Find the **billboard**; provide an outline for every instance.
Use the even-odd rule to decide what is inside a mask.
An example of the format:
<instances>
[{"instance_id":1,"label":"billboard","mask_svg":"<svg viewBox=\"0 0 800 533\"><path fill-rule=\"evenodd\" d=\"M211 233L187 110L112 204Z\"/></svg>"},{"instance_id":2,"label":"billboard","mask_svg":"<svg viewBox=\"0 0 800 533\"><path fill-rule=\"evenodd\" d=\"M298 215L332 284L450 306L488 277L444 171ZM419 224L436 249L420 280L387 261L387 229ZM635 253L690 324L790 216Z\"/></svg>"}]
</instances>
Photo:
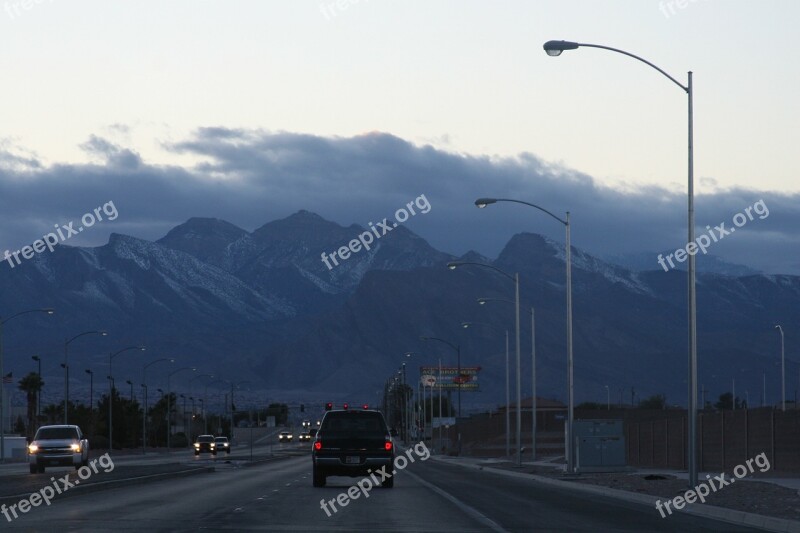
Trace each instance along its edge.
<instances>
[{"instance_id":1,"label":"billboard","mask_svg":"<svg viewBox=\"0 0 800 533\"><path fill-rule=\"evenodd\" d=\"M433 387L437 389L448 390L460 390L466 392L477 392L479 389L478 377L481 367L451 367L425 366L420 368L420 384L426 387Z\"/></svg>"}]
</instances>

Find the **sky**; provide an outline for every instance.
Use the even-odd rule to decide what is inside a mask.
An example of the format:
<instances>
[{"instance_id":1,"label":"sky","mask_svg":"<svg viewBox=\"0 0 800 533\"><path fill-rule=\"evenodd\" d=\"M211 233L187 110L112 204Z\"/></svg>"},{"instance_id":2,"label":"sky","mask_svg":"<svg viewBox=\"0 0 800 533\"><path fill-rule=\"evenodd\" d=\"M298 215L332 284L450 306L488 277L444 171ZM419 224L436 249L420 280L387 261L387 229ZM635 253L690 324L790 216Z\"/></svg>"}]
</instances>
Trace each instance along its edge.
<instances>
[{"instance_id":1,"label":"sky","mask_svg":"<svg viewBox=\"0 0 800 533\"><path fill-rule=\"evenodd\" d=\"M68 244L90 246L105 243L111 231L154 240L193 215L223 218L248 230L305 208L343 225L378 221L423 193L431 200L431 213L408 221L408 227L442 250L458 255L472 249L494 257L513 234L530 230L562 241L563 227L514 205L479 211L471 204L477 196L504 196L533 201L555 212L572 212L574 245L601 256L677 249L686 242L687 94L645 63L604 50L581 48L553 58L541 51L545 40L564 39L617 47L646 58L685 84L689 69L694 73L697 234L762 201L770 210L711 247L709 253L771 273L800 274L800 197L796 158L800 48L795 37L800 4L794 1L678 0L431 1L353 0L216 1L0 0L0 213L0 251L17 248L111 200L120 214L70 239Z\"/></svg>"}]
</instances>

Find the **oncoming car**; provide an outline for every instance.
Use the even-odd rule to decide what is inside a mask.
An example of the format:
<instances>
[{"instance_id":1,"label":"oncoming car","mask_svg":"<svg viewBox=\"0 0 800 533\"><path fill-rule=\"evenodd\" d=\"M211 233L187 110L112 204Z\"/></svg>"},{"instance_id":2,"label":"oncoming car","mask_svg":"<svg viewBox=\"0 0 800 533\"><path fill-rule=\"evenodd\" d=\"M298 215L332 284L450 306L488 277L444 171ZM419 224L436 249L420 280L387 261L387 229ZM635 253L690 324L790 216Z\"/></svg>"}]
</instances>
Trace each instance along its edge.
<instances>
[{"instance_id":1,"label":"oncoming car","mask_svg":"<svg viewBox=\"0 0 800 533\"><path fill-rule=\"evenodd\" d=\"M383 468L391 471L394 459L394 445L391 437L397 433L389 430L382 414L374 410L332 410L325 413L319 430L316 435L312 448L313 478L313 487L324 487L328 476L362 477ZM380 482L384 488L393 488L394 478L390 477Z\"/></svg>"},{"instance_id":2,"label":"oncoming car","mask_svg":"<svg viewBox=\"0 0 800 533\"><path fill-rule=\"evenodd\" d=\"M215 439L213 435L199 435L194 444L194 453L196 457L202 452L209 452L213 455L217 454Z\"/></svg>"},{"instance_id":3,"label":"oncoming car","mask_svg":"<svg viewBox=\"0 0 800 533\"><path fill-rule=\"evenodd\" d=\"M279 442L291 442L293 439L293 434L289 431L281 431L279 435L279 439L278 437Z\"/></svg>"},{"instance_id":4,"label":"oncoming car","mask_svg":"<svg viewBox=\"0 0 800 533\"><path fill-rule=\"evenodd\" d=\"M47 466L74 466L76 470L88 464L89 443L84 437L79 427L75 425L52 425L40 427L28 447L28 460L31 473L44 472Z\"/></svg>"},{"instance_id":5,"label":"oncoming car","mask_svg":"<svg viewBox=\"0 0 800 533\"><path fill-rule=\"evenodd\" d=\"M299 434L299 441L302 442L308 442L311 440L311 436L309 432L304 432Z\"/></svg>"},{"instance_id":6,"label":"oncoming car","mask_svg":"<svg viewBox=\"0 0 800 533\"><path fill-rule=\"evenodd\" d=\"M221 451L230 454L230 444L228 438L223 436L218 436L220 437L215 437L215 448L217 452Z\"/></svg>"}]
</instances>

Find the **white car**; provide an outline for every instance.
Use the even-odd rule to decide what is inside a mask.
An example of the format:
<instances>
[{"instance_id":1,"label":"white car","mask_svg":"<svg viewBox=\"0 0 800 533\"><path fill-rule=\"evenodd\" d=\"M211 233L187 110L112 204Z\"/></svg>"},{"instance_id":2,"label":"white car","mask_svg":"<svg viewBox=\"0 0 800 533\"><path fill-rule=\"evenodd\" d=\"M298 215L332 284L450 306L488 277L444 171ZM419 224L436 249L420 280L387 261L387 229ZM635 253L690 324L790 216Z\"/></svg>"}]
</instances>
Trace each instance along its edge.
<instances>
[{"instance_id":1,"label":"white car","mask_svg":"<svg viewBox=\"0 0 800 533\"><path fill-rule=\"evenodd\" d=\"M281 431L279 435L279 442L290 442L293 440L293 436L292 432L288 431Z\"/></svg>"},{"instance_id":2,"label":"white car","mask_svg":"<svg viewBox=\"0 0 800 533\"><path fill-rule=\"evenodd\" d=\"M76 470L88 465L89 442L84 437L79 427L75 425L53 425L39 427L32 442L28 446L28 460L31 473L44 473L46 466L74 466Z\"/></svg>"}]
</instances>

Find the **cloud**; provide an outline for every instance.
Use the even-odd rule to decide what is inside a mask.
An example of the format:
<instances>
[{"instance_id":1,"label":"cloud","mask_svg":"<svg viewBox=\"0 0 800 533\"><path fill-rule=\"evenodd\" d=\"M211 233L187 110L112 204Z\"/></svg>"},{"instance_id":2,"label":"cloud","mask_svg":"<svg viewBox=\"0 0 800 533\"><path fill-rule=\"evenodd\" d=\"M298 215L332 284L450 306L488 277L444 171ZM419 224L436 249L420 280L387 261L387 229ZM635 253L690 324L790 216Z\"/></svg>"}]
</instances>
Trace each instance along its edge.
<instances>
[{"instance_id":1,"label":"cloud","mask_svg":"<svg viewBox=\"0 0 800 533\"><path fill-rule=\"evenodd\" d=\"M456 154L409 142L389 134L373 132L353 137L325 137L294 133L212 127L199 129L189 138L164 146L173 153L190 155L201 162L192 167L150 165L134 151L93 135L81 147L95 157L96 163L41 165L37 159L16 156L0 144L0 208L6 217L0 233L0 249L17 248L40 237L56 224L70 221L112 199L120 212L118 220L99 225L73 239L76 245L102 244L112 231L154 240L192 216L222 218L249 230L304 208L346 226L379 221L423 193L433 206L429 215L411 218L406 225L442 251L459 254L471 249L494 257L513 234L524 231L540 233L562 242L564 227L542 213L520 205L506 204L479 210L472 203L480 196L517 198L535 203L559 215L571 211L573 245L599 256L675 249L686 244L687 197L653 186L620 190L605 186L588 175L542 160L529 152L510 158ZM798 196L756 190L734 189L696 197L697 232L730 219L762 198L769 207L771 216L763 220L755 219L735 234L714 245L711 254L765 271L800 274L799 245L800 210Z\"/></svg>"}]
</instances>

